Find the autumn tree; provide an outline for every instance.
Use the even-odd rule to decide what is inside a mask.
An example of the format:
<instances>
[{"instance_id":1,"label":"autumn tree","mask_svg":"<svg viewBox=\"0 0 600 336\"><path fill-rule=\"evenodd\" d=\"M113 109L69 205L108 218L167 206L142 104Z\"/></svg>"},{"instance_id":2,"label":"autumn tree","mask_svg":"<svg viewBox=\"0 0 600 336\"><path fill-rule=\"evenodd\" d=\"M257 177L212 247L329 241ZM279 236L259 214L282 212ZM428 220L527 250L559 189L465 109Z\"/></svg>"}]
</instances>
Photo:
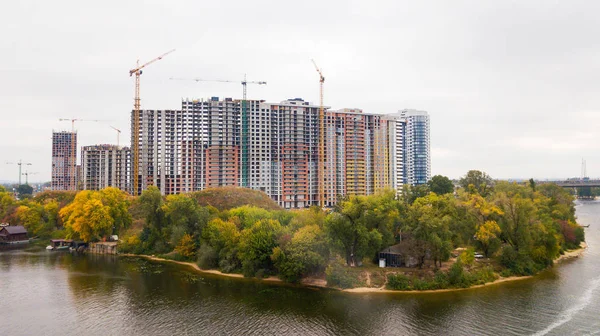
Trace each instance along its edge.
<instances>
[{"instance_id":1,"label":"autumn tree","mask_svg":"<svg viewBox=\"0 0 600 336\"><path fill-rule=\"evenodd\" d=\"M196 245L193 238L190 234L185 234L181 239L177 245L174 250L177 253L187 259L191 259L195 257L196 253Z\"/></svg>"},{"instance_id":2,"label":"autumn tree","mask_svg":"<svg viewBox=\"0 0 600 336\"><path fill-rule=\"evenodd\" d=\"M102 203L100 192L89 191L85 190L78 193L73 202L60 210L59 214L65 224L68 238L78 238L86 242L99 239L112 233L113 227L115 221L110 212L110 207Z\"/></svg>"},{"instance_id":3,"label":"autumn tree","mask_svg":"<svg viewBox=\"0 0 600 336\"><path fill-rule=\"evenodd\" d=\"M487 221L478 227L475 237L482 249L485 256L488 257L494 252L499 245L500 242L499 237L501 230L498 224L494 221Z\"/></svg>"}]
</instances>

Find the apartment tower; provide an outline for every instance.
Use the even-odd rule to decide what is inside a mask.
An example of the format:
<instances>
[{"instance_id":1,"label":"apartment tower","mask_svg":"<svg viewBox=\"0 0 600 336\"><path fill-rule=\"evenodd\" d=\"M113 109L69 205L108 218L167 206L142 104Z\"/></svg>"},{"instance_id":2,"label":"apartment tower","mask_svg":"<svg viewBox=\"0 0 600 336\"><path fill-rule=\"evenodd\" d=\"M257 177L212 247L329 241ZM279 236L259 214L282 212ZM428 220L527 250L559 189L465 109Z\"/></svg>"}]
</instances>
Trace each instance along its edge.
<instances>
[{"instance_id":1,"label":"apartment tower","mask_svg":"<svg viewBox=\"0 0 600 336\"><path fill-rule=\"evenodd\" d=\"M52 138L52 158L51 181L51 190L77 190L78 177L77 170L77 133L64 131L56 132L53 131Z\"/></svg>"},{"instance_id":2,"label":"apartment tower","mask_svg":"<svg viewBox=\"0 0 600 336\"><path fill-rule=\"evenodd\" d=\"M131 150L127 147L121 147L114 145L95 145L91 146L83 146L81 152L81 171L82 178L81 182L83 190L100 190L109 187L114 187L122 190L131 193Z\"/></svg>"}]
</instances>

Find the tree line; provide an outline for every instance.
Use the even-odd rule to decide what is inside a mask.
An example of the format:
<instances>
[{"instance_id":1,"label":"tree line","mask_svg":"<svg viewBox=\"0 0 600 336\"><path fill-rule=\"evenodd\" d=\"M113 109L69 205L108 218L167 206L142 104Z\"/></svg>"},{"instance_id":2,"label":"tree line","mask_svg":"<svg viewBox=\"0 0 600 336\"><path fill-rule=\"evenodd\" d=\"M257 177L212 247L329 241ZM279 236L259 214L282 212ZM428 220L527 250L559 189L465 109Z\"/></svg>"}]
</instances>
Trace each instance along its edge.
<instances>
[{"instance_id":1,"label":"tree line","mask_svg":"<svg viewBox=\"0 0 600 336\"><path fill-rule=\"evenodd\" d=\"M533 274L549 266L563 251L577 247L584 238L583 229L576 224L572 195L554 184L524 185L494 180L481 171L469 171L456 185L445 176L434 176L427 185L409 188L405 186L400 194L390 190L367 196L349 196L341 198L333 209L325 211L316 207L300 210L268 210L250 205L228 209L200 206L196 193L162 196L156 187L150 187L137 198L113 188L97 191L82 191L78 193L45 193L30 199L16 201L5 190L0 190L0 218L25 225L31 234L43 237L65 237L95 242L113 234L120 234L120 252L159 255L167 258L197 262L201 268L241 273L249 277L275 275L286 281L295 282L310 276L325 276L333 283L345 269L357 267L377 260L378 251L402 241L405 257L415 260L418 268L430 267L437 270L449 258L456 247L469 247L496 261L504 270L504 274Z\"/></svg>"}]
</instances>

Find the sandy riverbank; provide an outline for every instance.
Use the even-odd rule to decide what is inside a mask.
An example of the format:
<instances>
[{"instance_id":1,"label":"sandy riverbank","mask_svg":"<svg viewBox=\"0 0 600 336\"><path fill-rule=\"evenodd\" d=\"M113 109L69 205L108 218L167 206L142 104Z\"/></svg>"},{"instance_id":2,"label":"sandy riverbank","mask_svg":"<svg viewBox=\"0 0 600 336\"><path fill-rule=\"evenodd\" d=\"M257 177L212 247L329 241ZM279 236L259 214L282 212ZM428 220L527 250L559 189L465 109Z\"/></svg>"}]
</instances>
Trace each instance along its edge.
<instances>
[{"instance_id":1,"label":"sandy riverbank","mask_svg":"<svg viewBox=\"0 0 600 336\"><path fill-rule=\"evenodd\" d=\"M231 273L224 273L217 270L209 270L200 268L196 263L188 262L176 261L174 260L161 258L153 256L132 254L122 254L119 256L130 257L137 257L159 262L166 262L173 263L190 267L197 271L201 273L205 273L212 274L225 277L238 278L244 278L243 274ZM261 279L256 279L258 280L270 282L283 282L282 280L276 277L273 276Z\"/></svg>"},{"instance_id":2,"label":"sandy riverbank","mask_svg":"<svg viewBox=\"0 0 600 336\"><path fill-rule=\"evenodd\" d=\"M405 291L384 289L386 287L360 287L340 290L349 293L439 293L455 291L468 290L502 283L527 279L535 276L512 276L510 277L502 277L494 281L485 284L472 286L467 288L454 288L431 290L417 290ZM139 257L158 262L168 262L188 266L201 273L206 273L221 276L235 278L244 278L244 275L233 273L224 273L217 270L208 270L200 268L197 264L189 262L184 262L161 258L153 256L129 254L123 254L120 256L131 257ZM554 261L555 264L565 260L579 257L587 248L587 244L582 242L579 249L567 251ZM327 287L325 279L313 278L308 278L301 281L301 285L309 287L314 287L335 289L337 288ZM282 279L272 276L271 277L255 280L270 282L283 283Z\"/></svg>"},{"instance_id":3,"label":"sandy riverbank","mask_svg":"<svg viewBox=\"0 0 600 336\"><path fill-rule=\"evenodd\" d=\"M431 290L415 290L409 291L389 290L384 287L377 288L367 287L360 287L342 290L342 291L352 293L438 293L474 289L506 282L522 280L531 278L535 276L513 276L509 277L501 277L495 281L479 285L472 286L467 288L454 288ZM556 264L564 260L580 257L587 248L587 243L582 242L579 249L571 250L567 251L554 260L555 265Z\"/></svg>"}]
</instances>

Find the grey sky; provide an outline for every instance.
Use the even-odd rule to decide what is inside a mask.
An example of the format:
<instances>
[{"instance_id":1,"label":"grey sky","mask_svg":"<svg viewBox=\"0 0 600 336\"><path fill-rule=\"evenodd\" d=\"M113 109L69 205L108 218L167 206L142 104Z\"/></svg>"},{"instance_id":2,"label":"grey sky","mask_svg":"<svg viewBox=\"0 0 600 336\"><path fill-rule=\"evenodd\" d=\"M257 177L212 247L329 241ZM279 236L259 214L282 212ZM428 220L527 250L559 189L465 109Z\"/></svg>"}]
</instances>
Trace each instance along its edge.
<instances>
[{"instance_id":1,"label":"grey sky","mask_svg":"<svg viewBox=\"0 0 600 336\"><path fill-rule=\"evenodd\" d=\"M482 169L494 177L560 177L579 176L582 157L586 158L589 176L600 177L600 134L597 130L600 120L600 40L599 1L304 1L291 3L284 1L102 1L98 2L21 0L4 3L0 16L2 39L0 46L0 180L17 180L17 168L3 163L21 159L34 163L29 169L38 173L31 180L50 180L52 130L69 130L70 122L58 122L58 118L105 119L108 123L78 123L79 146L100 143L116 143L116 133L108 125L122 128L121 144L129 143L129 120L133 102L134 80L127 75L139 57L143 63L175 47L177 51L146 69L141 80L142 109L178 109L182 98L241 97L241 84L171 81L168 77L193 77L238 80L247 72L249 80L267 80L268 86L248 86L249 98L279 101L297 96L318 103L318 77L309 59L314 58L325 73L325 104L334 108L359 107L367 113L393 113L402 108L427 109L432 119L432 173L457 178L470 169Z\"/></svg>"}]
</instances>

